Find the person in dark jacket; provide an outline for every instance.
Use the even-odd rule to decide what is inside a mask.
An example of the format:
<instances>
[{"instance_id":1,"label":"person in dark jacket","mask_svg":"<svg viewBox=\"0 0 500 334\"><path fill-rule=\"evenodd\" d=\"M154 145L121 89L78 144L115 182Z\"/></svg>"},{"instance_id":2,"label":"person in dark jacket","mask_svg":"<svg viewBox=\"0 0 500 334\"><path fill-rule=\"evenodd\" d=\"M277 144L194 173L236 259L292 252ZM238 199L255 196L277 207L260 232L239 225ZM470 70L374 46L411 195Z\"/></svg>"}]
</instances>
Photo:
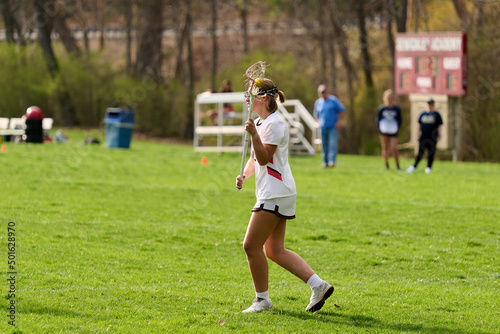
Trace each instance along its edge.
<instances>
[{"instance_id":1,"label":"person in dark jacket","mask_svg":"<svg viewBox=\"0 0 500 334\"><path fill-rule=\"evenodd\" d=\"M428 110L421 113L418 121L420 134L419 141L419 147L418 154L413 165L408 168L406 172L411 173L415 171L426 150L428 151L427 162L427 166L424 173L428 174L431 173L437 143L441 136L441 130L443 123L441 115L434 109L435 105L435 101L431 98L427 102L428 106Z\"/></svg>"}]
</instances>

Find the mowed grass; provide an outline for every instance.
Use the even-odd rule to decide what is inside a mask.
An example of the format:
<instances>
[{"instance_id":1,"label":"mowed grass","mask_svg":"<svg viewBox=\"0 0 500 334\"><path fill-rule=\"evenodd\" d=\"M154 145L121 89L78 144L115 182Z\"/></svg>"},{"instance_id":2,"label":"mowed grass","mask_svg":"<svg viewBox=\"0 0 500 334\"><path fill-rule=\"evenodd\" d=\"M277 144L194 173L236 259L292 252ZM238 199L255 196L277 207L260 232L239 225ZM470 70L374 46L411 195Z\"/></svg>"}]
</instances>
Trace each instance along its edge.
<instances>
[{"instance_id":1,"label":"mowed grass","mask_svg":"<svg viewBox=\"0 0 500 334\"><path fill-rule=\"evenodd\" d=\"M239 170L239 154L195 153L191 146L134 140L131 149L106 149L104 145L91 146L79 144L86 135L104 137L99 132L67 131L73 142L67 145L45 144L41 145L4 143L7 150L0 154L1 219L0 226L2 272L0 318L1 333L308 333L497 333L500 326L500 189L500 166L495 164L436 162L432 174L423 174L424 161L414 175L384 169L382 158L340 155L336 169L320 169L321 157L291 157L290 161L298 189L297 218L288 224L286 245L306 259L319 275L334 285L336 290L323 309L313 315L304 311L310 296L309 286L270 261L270 293L274 306L274 311L257 314L240 314L254 299L253 285L241 245L255 199L253 177L240 192L234 188L234 180ZM7 225L9 221L15 221L17 265L16 327L8 326ZM207 156L208 165L200 164L202 156ZM401 166L406 168L412 161L404 159Z\"/></svg>"}]
</instances>

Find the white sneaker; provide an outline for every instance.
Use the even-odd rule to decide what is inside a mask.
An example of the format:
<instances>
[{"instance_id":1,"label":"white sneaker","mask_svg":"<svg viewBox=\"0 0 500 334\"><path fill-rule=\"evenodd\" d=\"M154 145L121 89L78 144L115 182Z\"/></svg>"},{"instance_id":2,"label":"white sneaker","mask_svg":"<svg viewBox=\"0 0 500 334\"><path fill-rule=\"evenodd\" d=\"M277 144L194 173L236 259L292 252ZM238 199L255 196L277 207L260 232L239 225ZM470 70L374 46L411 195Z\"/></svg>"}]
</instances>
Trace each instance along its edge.
<instances>
[{"instance_id":1,"label":"white sneaker","mask_svg":"<svg viewBox=\"0 0 500 334\"><path fill-rule=\"evenodd\" d=\"M272 303L270 299L256 298L250 307L242 311L242 313L251 313L260 312L266 310L272 310L273 308Z\"/></svg>"},{"instance_id":2,"label":"white sneaker","mask_svg":"<svg viewBox=\"0 0 500 334\"><path fill-rule=\"evenodd\" d=\"M428 174L432 173L431 172L431 168L430 167L426 167L425 169L425 173Z\"/></svg>"},{"instance_id":3,"label":"white sneaker","mask_svg":"<svg viewBox=\"0 0 500 334\"><path fill-rule=\"evenodd\" d=\"M409 167L406 169L407 174L408 173L413 173L416 169L413 165Z\"/></svg>"},{"instance_id":4,"label":"white sneaker","mask_svg":"<svg viewBox=\"0 0 500 334\"><path fill-rule=\"evenodd\" d=\"M330 297L334 290L334 287L327 283L328 282L324 282L320 285L312 289L312 296L311 296L309 305L306 307L306 311L313 312L315 312L321 309L325 303L326 299Z\"/></svg>"}]
</instances>

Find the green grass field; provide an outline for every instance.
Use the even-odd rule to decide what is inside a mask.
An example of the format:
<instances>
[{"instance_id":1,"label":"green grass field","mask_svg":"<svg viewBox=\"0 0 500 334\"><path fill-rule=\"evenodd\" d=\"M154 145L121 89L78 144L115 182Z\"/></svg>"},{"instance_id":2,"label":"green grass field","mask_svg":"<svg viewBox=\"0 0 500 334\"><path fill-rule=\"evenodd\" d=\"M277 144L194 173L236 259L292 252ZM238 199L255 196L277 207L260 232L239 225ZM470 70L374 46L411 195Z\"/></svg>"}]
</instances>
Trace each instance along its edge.
<instances>
[{"instance_id":1,"label":"green grass field","mask_svg":"<svg viewBox=\"0 0 500 334\"><path fill-rule=\"evenodd\" d=\"M1 198L0 227L2 272L0 318L1 333L324 333L498 333L500 326L500 165L494 164L436 162L431 175L423 174L424 161L416 174L384 170L382 158L340 155L336 169L320 169L321 157L292 157L290 161L298 189L297 218L288 224L286 245L304 257L320 276L335 286L335 292L321 311L311 314L304 311L310 296L308 286L275 264L270 262L270 293L274 306L273 312L241 315L255 297L242 243L254 198L253 177L240 192L233 187L240 163L239 154L195 153L192 146L134 140L130 150L80 145L87 131L70 131L72 142L67 145L45 144L41 145L4 143L7 150L0 154L0 176ZM9 324L9 300L8 233L9 222L15 222L15 327ZM199 162L204 154L209 160L205 167ZM407 159L401 165L405 168L412 162Z\"/></svg>"}]
</instances>

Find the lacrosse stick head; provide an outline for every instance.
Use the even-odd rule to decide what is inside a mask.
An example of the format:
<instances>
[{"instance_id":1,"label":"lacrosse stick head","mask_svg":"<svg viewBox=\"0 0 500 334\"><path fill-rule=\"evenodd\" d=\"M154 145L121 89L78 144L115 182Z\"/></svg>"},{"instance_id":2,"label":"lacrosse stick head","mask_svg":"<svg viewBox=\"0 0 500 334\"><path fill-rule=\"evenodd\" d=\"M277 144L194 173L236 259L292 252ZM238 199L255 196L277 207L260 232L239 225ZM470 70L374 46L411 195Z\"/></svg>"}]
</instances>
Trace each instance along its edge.
<instances>
[{"instance_id":1,"label":"lacrosse stick head","mask_svg":"<svg viewBox=\"0 0 500 334\"><path fill-rule=\"evenodd\" d=\"M265 73L266 65L263 61L259 61L251 66L247 69L245 74L247 79L246 80L248 86L247 93L252 94L250 95L256 96L258 91L262 86L263 80Z\"/></svg>"}]
</instances>

